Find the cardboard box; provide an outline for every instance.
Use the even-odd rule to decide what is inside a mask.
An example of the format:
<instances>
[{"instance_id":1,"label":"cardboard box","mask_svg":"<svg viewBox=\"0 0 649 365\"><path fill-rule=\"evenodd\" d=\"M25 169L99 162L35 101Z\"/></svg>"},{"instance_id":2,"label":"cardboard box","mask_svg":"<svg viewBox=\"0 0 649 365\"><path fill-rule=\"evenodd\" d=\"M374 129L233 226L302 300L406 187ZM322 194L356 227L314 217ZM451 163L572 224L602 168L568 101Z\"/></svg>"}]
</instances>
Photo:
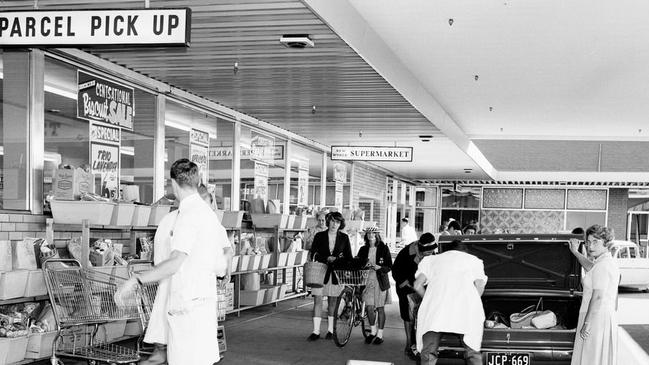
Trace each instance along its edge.
<instances>
[{"instance_id":1,"label":"cardboard box","mask_svg":"<svg viewBox=\"0 0 649 365\"><path fill-rule=\"evenodd\" d=\"M29 275L29 270L16 270L14 271L4 272L0 273L0 300L12 299L22 297L24 296L26 286Z\"/></svg>"},{"instance_id":2,"label":"cardboard box","mask_svg":"<svg viewBox=\"0 0 649 365\"><path fill-rule=\"evenodd\" d=\"M172 205L154 205L152 206L151 207L151 213L149 219L148 225L151 226L155 226L159 224L159 223L166 214L170 212L171 206Z\"/></svg>"},{"instance_id":3,"label":"cardboard box","mask_svg":"<svg viewBox=\"0 0 649 365\"><path fill-rule=\"evenodd\" d=\"M296 229L298 229L303 230L301 229L306 229L307 221L308 217L304 215L299 215L301 216L296 216L293 227L291 228Z\"/></svg>"},{"instance_id":4,"label":"cardboard box","mask_svg":"<svg viewBox=\"0 0 649 365\"><path fill-rule=\"evenodd\" d=\"M261 262L261 255L248 255L250 256L249 261L248 270L258 270L260 266Z\"/></svg>"},{"instance_id":5,"label":"cardboard box","mask_svg":"<svg viewBox=\"0 0 649 365\"><path fill-rule=\"evenodd\" d=\"M296 215L290 214L288 217L285 228L289 229L293 229L295 223L296 217Z\"/></svg>"},{"instance_id":6,"label":"cardboard box","mask_svg":"<svg viewBox=\"0 0 649 365\"><path fill-rule=\"evenodd\" d=\"M29 273L25 290L24 295L26 297L33 297L38 296L47 295L47 288L45 282L44 275L42 270L33 270L28 272Z\"/></svg>"},{"instance_id":7,"label":"cardboard box","mask_svg":"<svg viewBox=\"0 0 649 365\"><path fill-rule=\"evenodd\" d=\"M240 257L239 255L236 255L232 256L232 265L231 263L232 272L236 272L238 270L238 266Z\"/></svg>"},{"instance_id":8,"label":"cardboard box","mask_svg":"<svg viewBox=\"0 0 649 365\"><path fill-rule=\"evenodd\" d=\"M265 292L264 288L259 290L240 290L240 305L245 306L252 306L264 304L263 303Z\"/></svg>"},{"instance_id":9,"label":"cardboard box","mask_svg":"<svg viewBox=\"0 0 649 365\"><path fill-rule=\"evenodd\" d=\"M219 349L219 353L222 353L227 351L226 339L225 334L224 326L218 326L217 331L217 337Z\"/></svg>"},{"instance_id":10,"label":"cardboard box","mask_svg":"<svg viewBox=\"0 0 649 365\"><path fill-rule=\"evenodd\" d=\"M79 167L75 169L58 169L55 173L53 178L54 184L53 183L54 198L60 200L79 200L82 192L89 192L94 193L94 175L85 171Z\"/></svg>"},{"instance_id":11,"label":"cardboard box","mask_svg":"<svg viewBox=\"0 0 649 365\"><path fill-rule=\"evenodd\" d=\"M240 255L239 257L237 270L235 271L247 271L248 269L249 262L250 258L250 255Z\"/></svg>"},{"instance_id":12,"label":"cardboard box","mask_svg":"<svg viewBox=\"0 0 649 365\"><path fill-rule=\"evenodd\" d=\"M263 286L265 287L260 288L265 290L263 303L266 304L274 302L277 298L279 287L277 286Z\"/></svg>"},{"instance_id":13,"label":"cardboard box","mask_svg":"<svg viewBox=\"0 0 649 365\"><path fill-rule=\"evenodd\" d=\"M47 356L51 356L53 348L53 343L57 332L55 331L49 331L51 332L37 333L33 333L28 336L28 341L27 345L25 359L37 359L42 358Z\"/></svg>"},{"instance_id":14,"label":"cardboard box","mask_svg":"<svg viewBox=\"0 0 649 365\"><path fill-rule=\"evenodd\" d=\"M97 335L101 339L105 338L105 342L109 343L114 341L124 336L127 322L126 320L119 320L117 321L108 322L102 325L98 331ZM103 328L103 333L101 332Z\"/></svg>"}]
</instances>

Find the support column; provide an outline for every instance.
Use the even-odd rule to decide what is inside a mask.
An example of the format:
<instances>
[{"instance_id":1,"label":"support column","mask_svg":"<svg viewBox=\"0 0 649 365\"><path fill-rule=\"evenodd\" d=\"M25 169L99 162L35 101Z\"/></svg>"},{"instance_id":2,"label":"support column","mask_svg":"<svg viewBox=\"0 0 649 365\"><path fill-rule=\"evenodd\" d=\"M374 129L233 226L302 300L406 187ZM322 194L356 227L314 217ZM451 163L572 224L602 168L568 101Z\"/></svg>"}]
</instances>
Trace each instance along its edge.
<instances>
[{"instance_id":1,"label":"support column","mask_svg":"<svg viewBox=\"0 0 649 365\"><path fill-rule=\"evenodd\" d=\"M156 110L154 136L154 166L153 170L154 178L154 186L153 203L165 195L165 152L165 125L166 103L166 96L158 94L156 97Z\"/></svg>"},{"instance_id":2,"label":"support column","mask_svg":"<svg viewBox=\"0 0 649 365\"><path fill-rule=\"evenodd\" d=\"M326 200L327 178L327 160L328 160L326 152L323 152L322 155L321 181L320 198L320 207L321 209L325 207L326 205Z\"/></svg>"},{"instance_id":3,"label":"support column","mask_svg":"<svg viewBox=\"0 0 649 365\"><path fill-rule=\"evenodd\" d=\"M28 208L34 214L42 214L44 195L43 189L44 159L44 127L45 123L44 118L44 52L34 48L29 54L30 61L29 66L30 81L29 90L30 100L29 117L31 133L31 138L26 139L30 153L29 167L32 173L28 174L29 182L29 187L27 191L29 192L30 203Z\"/></svg>"},{"instance_id":4,"label":"support column","mask_svg":"<svg viewBox=\"0 0 649 365\"><path fill-rule=\"evenodd\" d=\"M241 148L240 144L241 136L241 120L236 120L234 124L234 129L232 145L232 172L231 195L231 204L229 208L232 211L240 211L240 185L241 163ZM224 207L226 210L228 207Z\"/></svg>"},{"instance_id":5,"label":"support column","mask_svg":"<svg viewBox=\"0 0 649 365\"><path fill-rule=\"evenodd\" d=\"M290 210L290 190L291 166L292 148L292 144L291 140L286 140L286 152L284 157L285 169L284 181L283 192L283 208L282 210L283 214L289 214Z\"/></svg>"}]
</instances>

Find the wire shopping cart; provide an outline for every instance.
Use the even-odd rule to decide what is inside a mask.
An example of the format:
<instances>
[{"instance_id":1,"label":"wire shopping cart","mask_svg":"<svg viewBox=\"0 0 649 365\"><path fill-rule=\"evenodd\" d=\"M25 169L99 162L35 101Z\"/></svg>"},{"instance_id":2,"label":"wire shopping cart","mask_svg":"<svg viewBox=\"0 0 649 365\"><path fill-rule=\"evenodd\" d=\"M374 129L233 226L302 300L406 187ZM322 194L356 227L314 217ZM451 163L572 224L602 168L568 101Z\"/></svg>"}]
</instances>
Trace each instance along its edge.
<instances>
[{"instance_id":1,"label":"wire shopping cart","mask_svg":"<svg viewBox=\"0 0 649 365\"><path fill-rule=\"evenodd\" d=\"M138 339L136 349L139 354L150 354L151 350L143 350L143 341L150 318L157 293L158 286L157 282L140 285L137 290L141 299L138 306L138 311L142 327L143 330ZM127 266L129 277L153 269L153 262L148 260L130 260Z\"/></svg>"},{"instance_id":2,"label":"wire shopping cart","mask_svg":"<svg viewBox=\"0 0 649 365\"><path fill-rule=\"evenodd\" d=\"M51 364L64 364L57 356L76 358L88 360L89 364L97 362L105 362L111 364L129 364L138 362L140 357L136 351L129 348L100 341L96 336L100 324L139 318L138 305L138 292L128 293L124 306L119 306L115 303L114 298L118 285L124 282L124 278L95 270L82 268L79 261L68 259L50 259L42 263L48 292L57 326L57 334L54 341Z\"/></svg>"}]
</instances>

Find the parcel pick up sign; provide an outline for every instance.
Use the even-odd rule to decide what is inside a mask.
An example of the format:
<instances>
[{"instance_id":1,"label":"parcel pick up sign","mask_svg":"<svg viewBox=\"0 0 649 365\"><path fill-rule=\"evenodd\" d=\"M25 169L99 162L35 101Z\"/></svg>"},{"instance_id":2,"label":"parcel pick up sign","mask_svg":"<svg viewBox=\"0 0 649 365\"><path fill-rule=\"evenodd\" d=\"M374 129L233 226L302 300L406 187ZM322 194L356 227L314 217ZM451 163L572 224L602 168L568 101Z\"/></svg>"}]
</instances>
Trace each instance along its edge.
<instances>
[{"instance_id":1,"label":"parcel pick up sign","mask_svg":"<svg viewBox=\"0 0 649 365\"><path fill-rule=\"evenodd\" d=\"M188 46L190 41L191 11L188 7L176 9L135 9L101 10L27 11L0 11L0 47L44 47L83 46L92 47L114 45Z\"/></svg>"}]
</instances>

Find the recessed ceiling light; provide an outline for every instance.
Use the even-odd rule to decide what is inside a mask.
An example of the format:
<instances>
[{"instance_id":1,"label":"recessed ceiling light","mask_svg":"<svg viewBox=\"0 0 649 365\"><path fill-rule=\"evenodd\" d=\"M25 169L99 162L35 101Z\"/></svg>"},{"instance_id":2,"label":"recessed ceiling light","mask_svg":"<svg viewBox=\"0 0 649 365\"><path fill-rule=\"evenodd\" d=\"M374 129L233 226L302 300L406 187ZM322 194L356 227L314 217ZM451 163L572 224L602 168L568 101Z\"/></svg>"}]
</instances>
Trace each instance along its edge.
<instances>
[{"instance_id":1,"label":"recessed ceiling light","mask_svg":"<svg viewBox=\"0 0 649 365\"><path fill-rule=\"evenodd\" d=\"M308 47L314 47L314 41L306 34L286 34L281 37L279 41L287 47L292 48L302 49Z\"/></svg>"}]
</instances>

